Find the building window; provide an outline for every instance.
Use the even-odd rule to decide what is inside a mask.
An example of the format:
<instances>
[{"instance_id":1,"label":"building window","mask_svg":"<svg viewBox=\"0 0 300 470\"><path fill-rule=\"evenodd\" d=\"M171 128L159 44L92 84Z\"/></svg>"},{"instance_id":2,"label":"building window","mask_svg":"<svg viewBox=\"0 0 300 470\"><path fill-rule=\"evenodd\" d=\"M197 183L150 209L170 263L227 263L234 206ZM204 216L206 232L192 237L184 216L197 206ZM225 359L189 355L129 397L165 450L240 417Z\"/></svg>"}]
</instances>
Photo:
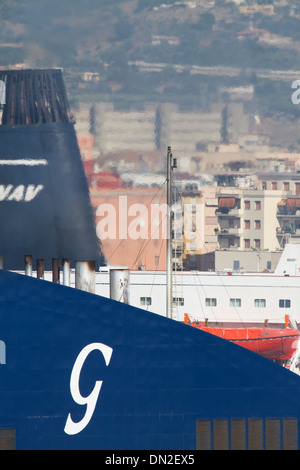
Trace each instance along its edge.
<instances>
[{"instance_id":1,"label":"building window","mask_svg":"<svg viewBox=\"0 0 300 470\"><path fill-rule=\"evenodd\" d=\"M239 298L231 298L230 301L230 307L241 307L241 299Z\"/></svg>"},{"instance_id":2,"label":"building window","mask_svg":"<svg viewBox=\"0 0 300 470\"><path fill-rule=\"evenodd\" d=\"M176 306L184 306L184 298L178 297L174 298L176 297L173 297L173 305Z\"/></svg>"},{"instance_id":3,"label":"building window","mask_svg":"<svg viewBox=\"0 0 300 470\"><path fill-rule=\"evenodd\" d=\"M172 231L173 237L176 240L181 240L182 238L182 230L177 230L173 232Z\"/></svg>"},{"instance_id":4,"label":"building window","mask_svg":"<svg viewBox=\"0 0 300 470\"><path fill-rule=\"evenodd\" d=\"M277 182L272 182L272 190L277 190Z\"/></svg>"},{"instance_id":5,"label":"building window","mask_svg":"<svg viewBox=\"0 0 300 470\"><path fill-rule=\"evenodd\" d=\"M255 210L261 210L261 201L255 201Z\"/></svg>"},{"instance_id":6,"label":"building window","mask_svg":"<svg viewBox=\"0 0 300 470\"><path fill-rule=\"evenodd\" d=\"M244 239L244 247L246 248L250 248L250 239Z\"/></svg>"},{"instance_id":7,"label":"building window","mask_svg":"<svg viewBox=\"0 0 300 470\"><path fill-rule=\"evenodd\" d=\"M260 239L256 239L255 238L254 243L255 248L260 248L261 247L261 243Z\"/></svg>"},{"instance_id":8,"label":"building window","mask_svg":"<svg viewBox=\"0 0 300 470\"><path fill-rule=\"evenodd\" d=\"M215 307L217 304L217 299L215 298L206 298L205 301L205 306Z\"/></svg>"},{"instance_id":9,"label":"building window","mask_svg":"<svg viewBox=\"0 0 300 470\"><path fill-rule=\"evenodd\" d=\"M282 308L289 308L291 307L291 303L290 299L280 299L279 302L279 307Z\"/></svg>"},{"instance_id":10,"label":"building window","mask_svg":"<svg viewBox=\"0 0 300 470\"><path fill-rule=\"evenodd\" d=\"M266 299L254 299L254 306L257 308L265 308L266 306Z\"/></svg>"},{"instance_id":11,"label":"building window","mask_svg":"<svg viewBox=\"0 0 300 470\"><path fill-rule=\"evenodd\" d=\"M261 221L259 220L255 220L255 229L261 229Z\"/></svg>"},{"instance_id":12,"label":"building window","mask_svg":"<svg viewBox=\"0 0 300 470\"><path fill-rule=\"evenodd\" d=\"M195 240L194 240L190 242L190 250L192 251L196 251L197 249L197 244Z\"/></svg>"},{"instance_id":13,"label":"building window","mask_svg":"<svg viewBox=\"0 0 300 470\"><path fill-rule=\"evenodd\" d=\"M240 269L240 261L238 260L234 260L233 263L233 270L235 271L239 271Z\"/></svg>"},{"instance_id":14,"label":"building window","mask_svg":"<svg viewBox=\"0 0 300 470\"><path fill-rule=\"evenodd\" d=\"M250 201L245 201L244 204L244 209L246 210L250 210Z\"/></svg>"},{"instance_id":15,"label":"building window","mask_svg":"<svg viewBox=\"0 0 300 470\"><path fill-rule=\"evenodd\" d=\"M284 182L283 185L283 190L285 191L289 191L290 190L290 186L289 182Z\"/></svg>"},{"instance_id":16,"label":"building window","mask_svg":"<svg viewBox=\"0 0 300 470\"><path fill-rule=\"evenodd\" d=\"M190 253L189 258L190 269L193 270L195 270L197 266L196 259L196 254L194 253Z\"/></svg>"},{"instance_id":17,"label":"building window","mask_svg":"<svg viewBox=\"0 0 300 470\"><path fill-rule=\"evenodd\" d=\"M235 239L233 238L229 238L228 241L228 245L229 249L230 247L234 247L235 245Z\"/></svg>"},{"instance_id":18,"label":"building window","mask_svg":"<svg viewBox=\"0 0 300 470\"><path fill-rule=\"evenodd\" d=\"M267 183L268 182L264 181L262 183L262 189L265 190L267 189Z\"/></svg>"},{"instance_id":19,"label":"building window","mask_svg":"<svg viewBox=\"0 0 300 470\"><path fill-rule=\"evenodd\" d=\"M140 297L140 305L144 306L147 305L151 305L152 303L152 298L150 297Z\"/></svg>"},{"instance_id":20,"label":"building window","mask_svg":"<svg viewBox=\"0 0 300 470\"><path fill-rule=\"evenodd\" d=\"M250 229L250 220L246 220L244 221L245 227L243 228L247 229Z\"/></svg>"}]
</instances>

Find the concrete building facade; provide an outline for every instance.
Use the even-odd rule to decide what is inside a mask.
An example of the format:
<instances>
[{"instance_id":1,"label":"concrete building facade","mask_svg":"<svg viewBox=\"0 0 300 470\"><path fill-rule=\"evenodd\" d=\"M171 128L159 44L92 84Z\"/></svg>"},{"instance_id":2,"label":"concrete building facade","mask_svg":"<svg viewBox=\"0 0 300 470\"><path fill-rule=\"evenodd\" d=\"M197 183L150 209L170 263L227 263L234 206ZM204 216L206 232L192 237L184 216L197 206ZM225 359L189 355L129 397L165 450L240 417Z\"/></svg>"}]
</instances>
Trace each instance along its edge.
<instances>
[{"instance_id":1,"label":"concrete building facade","mask_svg":"<svg viewBox=\"0 0 300 470\"><path fill-rule=\"evenodd\" d=\"M176 152L194 152L200 149L205 145L213 145L214 147L220 143L221 135L220 131L222 124L222 105L213 105L210 110L206 111L197 110L193 111L182 111L178 106L171 103L149 103L142 109L132 109L126 110L116 109L112 103L101 102L82 105L82 109L77 112L76 127L78 133L92 132L95 138L94 149L100 156L110 152L121 150L128 150L151 151L166 148L171 143ZM241 103L230 103L230 118L227 123L228 133L234 140L240 135L245 136L249 131L249 122Z\"/></svg>"},{"instance_id":2,"label":"concrete building facade","mask_svg":"<svg viewBox=\"0 0 300 470\"><path fill-rule=\"evenodd\" d=\"M249 249L277 251L280 247L276 234L277 220L277 205L282 198L282 191L236 190L232 190L232 192L219 192L218 197L218 204L217 213L219 225L217 231L219 249L232 249L245 250Z\"/></svg>"}]
</instances>

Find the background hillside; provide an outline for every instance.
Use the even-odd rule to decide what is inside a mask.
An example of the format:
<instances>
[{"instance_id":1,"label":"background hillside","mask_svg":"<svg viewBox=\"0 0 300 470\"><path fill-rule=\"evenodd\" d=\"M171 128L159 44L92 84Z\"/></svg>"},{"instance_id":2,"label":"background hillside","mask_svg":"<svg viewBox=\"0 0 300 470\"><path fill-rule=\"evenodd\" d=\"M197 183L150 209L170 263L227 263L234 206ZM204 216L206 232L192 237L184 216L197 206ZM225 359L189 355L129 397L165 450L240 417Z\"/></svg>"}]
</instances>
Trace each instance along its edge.
<instances>
[{"instance_id":1,"label":"background hillside","mask_svg":"<svg viewBox=\"0 0 300 470\"><path fill-rule=\"evenodd\" d=\"M224 87L254 85L254 97L250 105L261 113L272 114L280 112L292 118L298 117L298 108L291 104L290 95L291 80L285 81L280 77L263 76L262 70L277 71L300 70L300 7L297 2L278 0L235 1L217 0L198 0L193 2L165 0L53 0L49 3L42 0L0 0L0 66L5 67L14 64L23 64L27 67L62 67L73 102L93 93L105 101L113 101L118 107L141 106L149 100L175 102L184 108L199 107L205 109L215 101L224 100ZM273 7L272 15L261 9L252 14L241 12L243 8L253 5ZM221 67L218 73L201 73L196 67ZM94 75L87 81L82 75L87 72ZM234 73L227 73L227 67L238 68Z\"/></svg>"}]
</instances>

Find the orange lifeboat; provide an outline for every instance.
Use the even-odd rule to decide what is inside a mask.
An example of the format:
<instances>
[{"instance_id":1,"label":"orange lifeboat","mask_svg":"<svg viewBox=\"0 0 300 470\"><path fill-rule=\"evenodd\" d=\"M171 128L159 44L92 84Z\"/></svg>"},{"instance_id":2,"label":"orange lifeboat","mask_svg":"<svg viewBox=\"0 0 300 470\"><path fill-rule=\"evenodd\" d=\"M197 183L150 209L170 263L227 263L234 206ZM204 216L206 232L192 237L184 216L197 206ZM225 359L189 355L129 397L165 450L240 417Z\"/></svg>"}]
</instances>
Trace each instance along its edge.
<instances>
[{"instance_id":1,"label":"orange lifeboat","mask_svg":"<svg viewBox=\"0 0 300 470\"><path fill-rule=\"evenodd\" d=\"M288 326L289 322L287 317L285 320L285 328L256 327L242 328L211 327L203 325L202 322L194 321L191 322L187 314L185 314L185 323L206 332L225 339L274 361L282 363L288 361L292 358L296 351L300 334L299 330L295 328L289 328Z\"/></svg>"}]
</instances>

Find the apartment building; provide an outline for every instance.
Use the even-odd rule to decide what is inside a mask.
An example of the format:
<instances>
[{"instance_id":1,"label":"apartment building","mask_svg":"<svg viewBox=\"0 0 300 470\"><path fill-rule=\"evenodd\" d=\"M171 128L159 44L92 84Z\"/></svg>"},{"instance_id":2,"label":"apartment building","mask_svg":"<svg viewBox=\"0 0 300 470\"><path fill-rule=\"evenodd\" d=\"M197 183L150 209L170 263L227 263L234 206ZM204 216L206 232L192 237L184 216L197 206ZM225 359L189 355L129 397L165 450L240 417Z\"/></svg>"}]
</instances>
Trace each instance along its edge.
<instances>
[{"instance_id":1,"label":"apartment building","mask_svg":"<svg viewBox=\"0 0 300 470\"><path fill-rule=\"evenodd\" d=\"M258 188L264 190L280 190L288 194L300 196L300 172L296 171L279 171L277 172L268 172L258 173L257 178Z\"/></svg>"},{"instance_id":2,"label":"apartment building","mask_svg":"<svg viewBox=\"0 0 300 470\"><path fill-rule=\"evenodd\" d=\"M284 246L287 242L292 243L300 243L300 195L296 196L290 196L283 198L278 202L277 209L277 217L278 225L276 228L276 234L280 244L280 246Z\"/></svg>"},{"instance_id":3,"label":"apartment building","mask_svg":"<svg viewBox=\"0 0 300 470\"><path fill-rule=\"evenodd\" d=\"M218 247L218 242L215 230L218 223L218 219L215 212L217 207L216 188L208 185L209 186L202 186L200 190L196 188L185 189L181 194L181 207L180 212L174 213L174 226L172 246L177 250L177 246L181 246L182 251L181 262L181 267L185 270L200 270L205 271L214 269L214 255L215 251ZM180 222L182 227L182 232L180 232Z\"/></svg>"},{"instance_id":4,"label":"apartment building","mask_svg":"<svg viewBox=\"0 0 300 470\"><path fill-rule=\"evenodd\" d=\"M278 190L244 190L234 189L228 193L221 191L218 195L218 207L216 213L218 220L218 227L216 231L218 238L218 244L220 249L249 250L249 249L274 251L280 249L280 245L276 230L278 223L277 219L278 203L282 200L283 192Z\"/></svg>"},{"instance_id":5,"label":"apartment building","mask_svg":"<svg viewBox=\"0 0 300 470\"><path fill-rule=\"evenodd\" d=\"M166 192L164 188L141 187L123 188L104 188L90 187L91 202L95 212L96 229L106 261L111 266L128 266L132 270L166 270L167 231ZM172 203L172 239L171 244L173 269L177 271L194 269L201 270L214 269L214 253L217 248L217 237L214 230L218 220L215 213L217 206L217 200L215 196L215 188L207 186L200 190L191 184L191 187L179 192Z\"/></svg>"},{"instance_id":6,"label":"apartment building","mask_svg":"<svg viewBox=\"0 0 300 470\"><path fill-rule=\"evenodd\" d=\"M224 269L253 271L274 270L278 261L278 255L287 243L300 243L300 196L290 195L280 190L259 190L205 186L200 189L194 188L183 191L180 198L172 204L172 262L174 271L189 270L224 270ZM165 192L156 188L121 188L111 191L90 187L92 204L95 209L97 231L108 265L125 265L134 270L164 270L166 258L166 232L160 224L165 220L162 210L166 203ZM108 217L110 210L114 216Z\"/></svg>"},{"instance_id":7,"label":"apartment building","mask_svg":"<svg viewBox=\"0 0 300 470\"><path fill-rule=\"evenodd\" d=\"M191 190L182 193L182 245L183 249L182 258L182 264L185 269L200 269L200 256L199 256L203 249L204 241L204 201L202 192L191 188ZM176 232L172 244L176 243Z\"/></svg>"},{"instance_id":8,"label":"apartment building","mask_svg":"<svg viewBox=\"0 0 300 470\"><path fill-rule=\"evenodd\" d=\"M292 243L300 243L300 182L299 159L290 159L287 161L281 162L277 167L277 171L263 172L258 174L257 185L260 189L270 191L282 191L282 199L277 203L276 220L277 218L276 234L280 247L283 248L287 242Z\"/></svg>"},{"instance_id":9,"label":"apartment building","mask_svg":"<svg viewBox=\"0 0 300 470\"><path fill-rule=\"evenodd\" d=\"M178 189L179 196L173 203L172 258L174 270L205 270L242 269L251 271L275 269L279 254L287 243L300 243L300 176L294 163L290 162L283 167L282 162L276 162L276 170L270 171L270 161L265 172L256 175L246 174L247 182L243 173L237 178L223 180L220 184L232 184L231 188L227 186L193 184L185 179L178 179L182 185ZM117 236L113 239L105 233L100 236L102 247L109 264L118 265L130 265L131 269L165 270L166 239L161 232L157 238L151 235L151 226L156 222L156 214L151 214L150 207L153 211L156 204L166 204L164 189L146 187L139 176L140 187L122 188L112 191L102 188L90 188L92 204L95 209L97 227L103 226L107 231L105 215L99 209L100 205L103 209L107 203L115 214ZM128 228L131 227L130 235L120 240L118 224L120 220L120 202L126 198L127 202ZM143 204L147 210L147 217L141 217L137 212L137 206ZM145 237L146 226L150 231Z\"/></svg>"},{"instance_id":10,"label":"apartment building","mask_svg":"<svg viewBox=\"0 0 300 470\"><path fill-rule=\"evenodd\" d=\"M144 109L136 109L122 110L116 109L113 103L105 103L101 102L90 104L93 126L93 133L95 137L94 149L100 156L110 152L125 150L152 151L158 149L165 149L171 143L176 152L195 152L200 144L211 145L215 148L220 141L220 129L222 125L222 106L218 104L211 106L211 110L204 112L199 110L183 112L177 105L170 103L148 103ZM228 123L228 132L233 139L249 134L249 120L244 111L242 103L230 103L230 119ZM83 119L86 114L86 106L82 105L82 110L76 115L76 131L82 130L84 124ZM86 127L90 128L90 118L86 122Z\"/></svg>"},{"instance_id":11,"label":"apartment building","mask_svg":"<svg viewBox=\"0 0 300 470\"><path fill-rule=\"evenodd\" d=\"M227 187L217 187L217 193L218 205L216 213L218 220L216 232L218 240L218 247L215 252L215 269L219 271L226 270L265 271L273 271L276 267L280 254L286 243L300 243L300 175L299 168L300 158L288 155L277 159L260 157L262 171L255 174L251 185L244 184L244 188L236 186L242 182L236 178L232 179L227 178L220 180L220 184L232 183Z\"/></svg>"},{"instance_id":12,"label":"apartment building","mask_svg":"<svg viewBox=\"0 0 300 470\"><path fill-rule=\"evenodd\" d=\"M275 15L274 9L274 5L269 5L265 4L261 5L255 4L257 5L252 5L240 6L240 13L243 14L248 15L252 15L256 13L260 13L264 15L271 16Z\"/></svg>"}]
</instances>

